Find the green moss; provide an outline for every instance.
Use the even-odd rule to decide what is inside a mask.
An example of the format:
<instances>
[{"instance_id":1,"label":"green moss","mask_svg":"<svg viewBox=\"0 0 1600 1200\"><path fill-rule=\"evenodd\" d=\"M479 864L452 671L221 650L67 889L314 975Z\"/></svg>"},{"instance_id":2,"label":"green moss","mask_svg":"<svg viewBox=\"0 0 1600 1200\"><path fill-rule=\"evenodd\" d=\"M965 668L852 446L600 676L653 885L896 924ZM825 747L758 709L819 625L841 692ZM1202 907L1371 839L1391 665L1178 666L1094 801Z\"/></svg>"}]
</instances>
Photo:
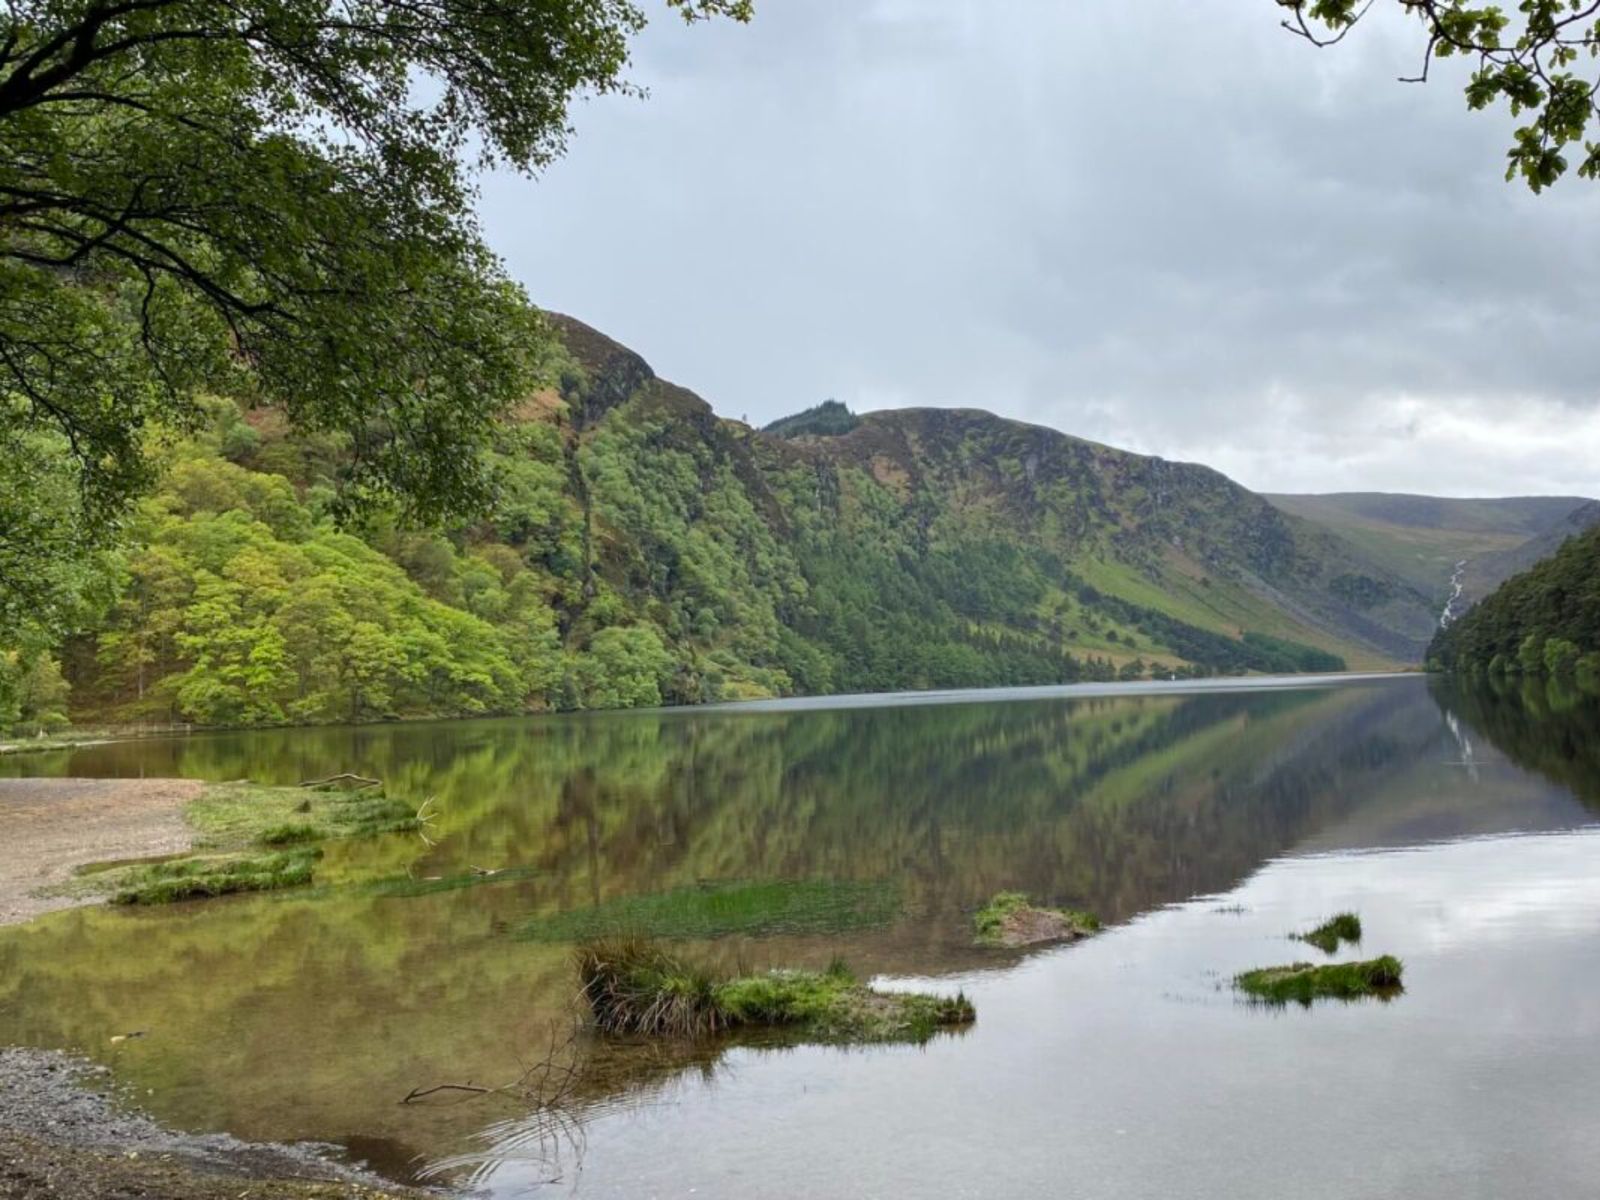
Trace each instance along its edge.
<instances>
[{"instance_id":1,"label":"green moss","mask_svg":"<svg viewBox=\"0 0 1600 1200\"><path fill-rule=\"evenodd\" d=\"M631 936L675 940L707 939L737 934L750 936L833 933L887 924L901 912L901 895L894 883L811 880L724 884L682 889L650 895L624 897L593 907L531 919L517 931L520 938L533 941L581 941L604 937Z\"/></svg>"},{"instance_id":2,"label":"green moss","mask_svg":"<svg viewBox=\"0 0 1600 1200\"><path fill-rule=\"evenodd\" d=\"M1330 954L1337 950L1341 942L1359 943L1362 936L1362 928L1360 920L1356 914L1345 912L1336 915L1309 931L1295 936L1300 940L1308 943Z\"/></svg>"},{"instance_id":3,"label":"green moss","mask_svg":"<svg viewBox=\"0 0 1600 1200\"><path fill-rule=\"evenodd\" d=\"M297 850L290 852L250 857L197 857L129 869L117 875L111 899L113 903L125 905L152 905L238 893L265 891L297 886L310 882L319 850Z\"/></svg>"},{"instance_id":4,"label":"green moss","mask_svg":"<svg viewBox=\"0 0 1600 1200\"><path fill-rule=\"evenodd\" d=\"M1314 999L1327 998L1350 1000L1371 996L1386 998L1398 994L1402 989L1403 964L1391 955L1367 961L1318 965L1303 962L1245 972L1235 977L1235 986L1258 1000L1274 1004L1298 1003L1309 1006Z\"/></svg>"},{"instance_id":5,"label":"green moss","mask_svg":"<svg viewBox=\"0 0 1600 1200\"><path fill-rule=\"evenodd\" d=\"M925 1041L940 1029L969 1024L976 1016L966 996L879 992L864 986L837 960L826 972L784 970L730 979L721 978L650 943L631 939L585 944L576 954L583 994L602 1032L688 1036L743 1029L785 1030L805 1040L827 1042Z\"/></svg>"},{"instance_id":6,"label":"green moss","mask_svg":"<svg viewBox=\"0 0 1600 1200\"><path fill-rule=\"evenodd\" d=\"M1010 947L1044 941L1073 940L1098 932L1102 924L1094 914L1079 910L1047 908L1033 905L1026 894L1018 892L1000 892L974 914L973 922L976 939L980 944Z\"/></svg>"}]
</instances>

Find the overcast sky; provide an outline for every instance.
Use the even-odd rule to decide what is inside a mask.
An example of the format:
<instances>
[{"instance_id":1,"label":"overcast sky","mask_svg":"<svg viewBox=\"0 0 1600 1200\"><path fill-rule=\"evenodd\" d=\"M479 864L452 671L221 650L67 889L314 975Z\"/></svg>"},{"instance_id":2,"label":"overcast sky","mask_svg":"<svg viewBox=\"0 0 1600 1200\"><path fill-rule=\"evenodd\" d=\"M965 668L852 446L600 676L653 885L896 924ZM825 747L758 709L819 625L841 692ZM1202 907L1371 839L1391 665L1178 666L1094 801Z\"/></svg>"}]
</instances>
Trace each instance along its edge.
<instances>
[{"instance_id":1,"label":"overcast sky","mask_svg":"<svg viewBox=\"0 0 1600 1200\"><path fill-rule=\"evenodd\" d=\"M1272 0L758 0L754 23L694 26L660 17L637 45L632 77L652 90L648 99L605 98L579 106L571 151L540 179L489 178L482 204L489 239L539 304L575 315L644 354L659 374L698 392L722 414L762 423L833 396L861 410L919 405L979 407L1141 452L1207 463L1262 491L1388 490L1467 495L1600 492L1600 185L1573 180L1538 198L1501 179L1509 119L1466 111L1454 70L1421 87L1395 82L1418 67L1419 33L1400 17L1371 23L1335 49L1317 51L1280 30Z\"/></svg>"}]
</instances>

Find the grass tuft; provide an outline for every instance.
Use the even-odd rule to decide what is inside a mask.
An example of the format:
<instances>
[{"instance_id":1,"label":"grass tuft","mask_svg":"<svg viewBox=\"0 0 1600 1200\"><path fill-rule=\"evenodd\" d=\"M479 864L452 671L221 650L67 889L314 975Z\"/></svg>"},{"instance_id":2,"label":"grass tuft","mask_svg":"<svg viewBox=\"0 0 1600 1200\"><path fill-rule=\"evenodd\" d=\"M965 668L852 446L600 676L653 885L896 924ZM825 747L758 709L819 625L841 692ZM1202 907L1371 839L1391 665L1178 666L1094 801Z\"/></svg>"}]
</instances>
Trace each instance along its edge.
<instances>
[{"instance_id":1,"label":"grass tuft","mask_svg":"<svg viewBox=\"0 0 1600 1200\"><path fill-rule=\"evenodd\" d=\"M281 846L314 841L319 839L320 835L316 827L303 823L287 823L267 828L256 840L263 846Z\"/></svg>"},{"instance_id":2,"label":"grass tuft","mask_svg":"<svg viewBox=\"0 0 1600 1200\"><path fill-rule=\"evenodd\" d=\"M1335 953L1341 942L1359 943L1362 936L1362 926L1359 918L1355 913L1344 912L1336 915L1310 931L1293 936L1330 954Z\"/></svg>"},{"instance_id":3,"label":"grass tuft","mask_svg":"<svg viewBox=\"0 0 1600 1200\"><path fill-rule=\"evenodd\" d=\"M637 939L614 939L580 945L575 956L583 994L601 1031L611 1033L692 1036L728 1030L761 1028L788 1030L812 1040L831 1042L925 1041L941 1028L968 1024L976 1017L972 1006L962 993L954 997L876 991L860 984L844 964L836 959L824 973L784 970L730 979L721 978L653 944Z\"/></svg>"},{"instance_id":4,"label":"grass tuft","mask_svg":"<svg viewBox=\"0 0 1600 1200\"><path fill-rule=\"evenodd\" d=\"M1026 894L1019 892L1000 892L974 914L973 922L976 940L983 945L1014 947L1048 941L1076 940L1099 931L1102 924L1094 914L1077 910L1046 908L1033 905Z\"/></svg>"},{"instance_id":5,"label":"grass tuft","mask_svg":"<svg viewBox=\"0 0 1600 1200\"><path fill-rule=\"evenodd\" d=\"M1391 955L1367 961L1317 965L1303 962L1245 972L1235 977L1235 986L1259 1001L1279 1005L1294 1002L1307 1006L1319 998L1350 1000L1371 996L1389 998L1402 992L1403 964Z\"/></svg>"},{"instance_id":6,"label":"grass tuft","mask_svg":"<svg viewBox=\"0 0 1600 1200\"><path fill-rule=\"evenodd\" d=\"M574 952L583 995L601 1032L621 1034L661 1034L688 1036L711 1032L726 1026L716 1002L717 982L710 974L649 943L634 939L616 939L586 943Z\"/></svg>"}]
</instances>

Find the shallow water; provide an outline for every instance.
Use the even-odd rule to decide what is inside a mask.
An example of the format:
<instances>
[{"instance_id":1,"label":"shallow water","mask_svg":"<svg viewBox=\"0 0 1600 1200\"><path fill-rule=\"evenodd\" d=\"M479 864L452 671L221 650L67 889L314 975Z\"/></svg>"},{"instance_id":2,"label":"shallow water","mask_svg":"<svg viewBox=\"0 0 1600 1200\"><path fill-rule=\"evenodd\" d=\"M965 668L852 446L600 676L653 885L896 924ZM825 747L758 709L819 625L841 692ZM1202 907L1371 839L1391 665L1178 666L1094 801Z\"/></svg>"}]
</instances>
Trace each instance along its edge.
<instances>
[{"instance_id":1,"label":"shallow water","mask_svg":"<svg viewBox=\"0 0 1600 1200\"><path fill-rule=\"evenodd\" d=\"M285 782L356 769L439 811L431 846L409 835L338 847L311 894L220 901L149 912L78 910L0 934L0 1041L74 1047L115 1064L159 1117L249 1137L333 1139L395 1174L438 1172L499 1195L662 1196L1547 1196L1587 1194L1600 1171L1592 1082L1600 1076L1600 773L1593 702L1570 696L1453 695L1410 678L1195 691L1148 688L939 696L937 702L786 706L198 737L19 759L8 769L77 774L179 774ZM824 964L836 953L890 985L966 989L980 1012L975 1028L916 1048L566 1047L573 987L565 942L518 938L524 923L645 898L765 881L838 883L843 909L742 915L744 932L683 947L729 965ZM1237 970L1321 955L1285 935L1346 907L1364 918L1363 955L1394 953L1406 961L1406 993L1392 1001L1273 1010L1241 1003L1226 984ZM967 914L993 891L1012 888L1100 912L1113 927L1088 943L1027 953L973 948ZM419 1084L512 1080L554 1040L577 1059L580 1085L556 1118L500 1097L397 1103ZM525 871L510 881L417 895L377 894L361 881L448 878L512 865Z\"/></svg>"}]
</instances>

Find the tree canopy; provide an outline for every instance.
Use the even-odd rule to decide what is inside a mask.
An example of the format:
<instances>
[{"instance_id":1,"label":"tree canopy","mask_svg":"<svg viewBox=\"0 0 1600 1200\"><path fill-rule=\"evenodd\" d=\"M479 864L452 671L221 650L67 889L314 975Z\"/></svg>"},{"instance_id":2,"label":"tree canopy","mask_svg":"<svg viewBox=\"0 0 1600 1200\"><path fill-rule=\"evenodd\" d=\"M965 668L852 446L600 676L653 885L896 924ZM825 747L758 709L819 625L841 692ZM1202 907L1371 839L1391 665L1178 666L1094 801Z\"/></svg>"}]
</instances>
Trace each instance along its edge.
<instances>
[{"instance_id":1,"label":"tree canopy","mask_svg":"<svg viewBox=\"0 0 1600 1200\"><path fill-rule=\"evenodd\" d=\"M492 417L528 393L539 367L539 319L481 241L472 208L474 172L490 164L535 172L563 150L573 96L624 90L629 41L646 19L632 0L8 0L0 5L0 459L29 486L0 513L0 641L17 641L17 609L47 617L72 607L60 594L41 608L10 568L17 561L56 562L55 551L99 543L151 480L150 439L199 428L207 391L278 406L296 427L345 439L340 501L355 505L380 497L425 520L478 509L490 486L483 470ZM78 498L44 516L25 497L59 493L64 477L17 466L39 458L66 461ZM748 16L749 0L663 0L686 19ZM49 592L54 567L34 583Z\"/></svg>"},{"instance_id":2,"label":"tree canopy","mask_svg":"<svg viewBox=\"0 0 1600 1200\"><path fill-rule=\"evenodd\" d=\"M1406 82L1426 82L1433 60L1460 56L1474 63L1465 94L1470 108L1479 110L1504 102L1514 116L1526 116L1526 123L1516 129L1508 153L1507 180L1520 177L1537 193L1568 172L1573 154L1578 155L1577 175L1591 179L1600 178L1600 144L1585 137L1600 112L1595 98L1600 89L1600 5L1590 0L1520 0L1513 15L1500 5L1456 0L1393 0L1422 23L1427 38L1418 73ZM1321 47L1342 41L1372 10L1379 0L1275 0L1291 13L1284 23L1291 31Z\"/></svg>"}]
</instances>

